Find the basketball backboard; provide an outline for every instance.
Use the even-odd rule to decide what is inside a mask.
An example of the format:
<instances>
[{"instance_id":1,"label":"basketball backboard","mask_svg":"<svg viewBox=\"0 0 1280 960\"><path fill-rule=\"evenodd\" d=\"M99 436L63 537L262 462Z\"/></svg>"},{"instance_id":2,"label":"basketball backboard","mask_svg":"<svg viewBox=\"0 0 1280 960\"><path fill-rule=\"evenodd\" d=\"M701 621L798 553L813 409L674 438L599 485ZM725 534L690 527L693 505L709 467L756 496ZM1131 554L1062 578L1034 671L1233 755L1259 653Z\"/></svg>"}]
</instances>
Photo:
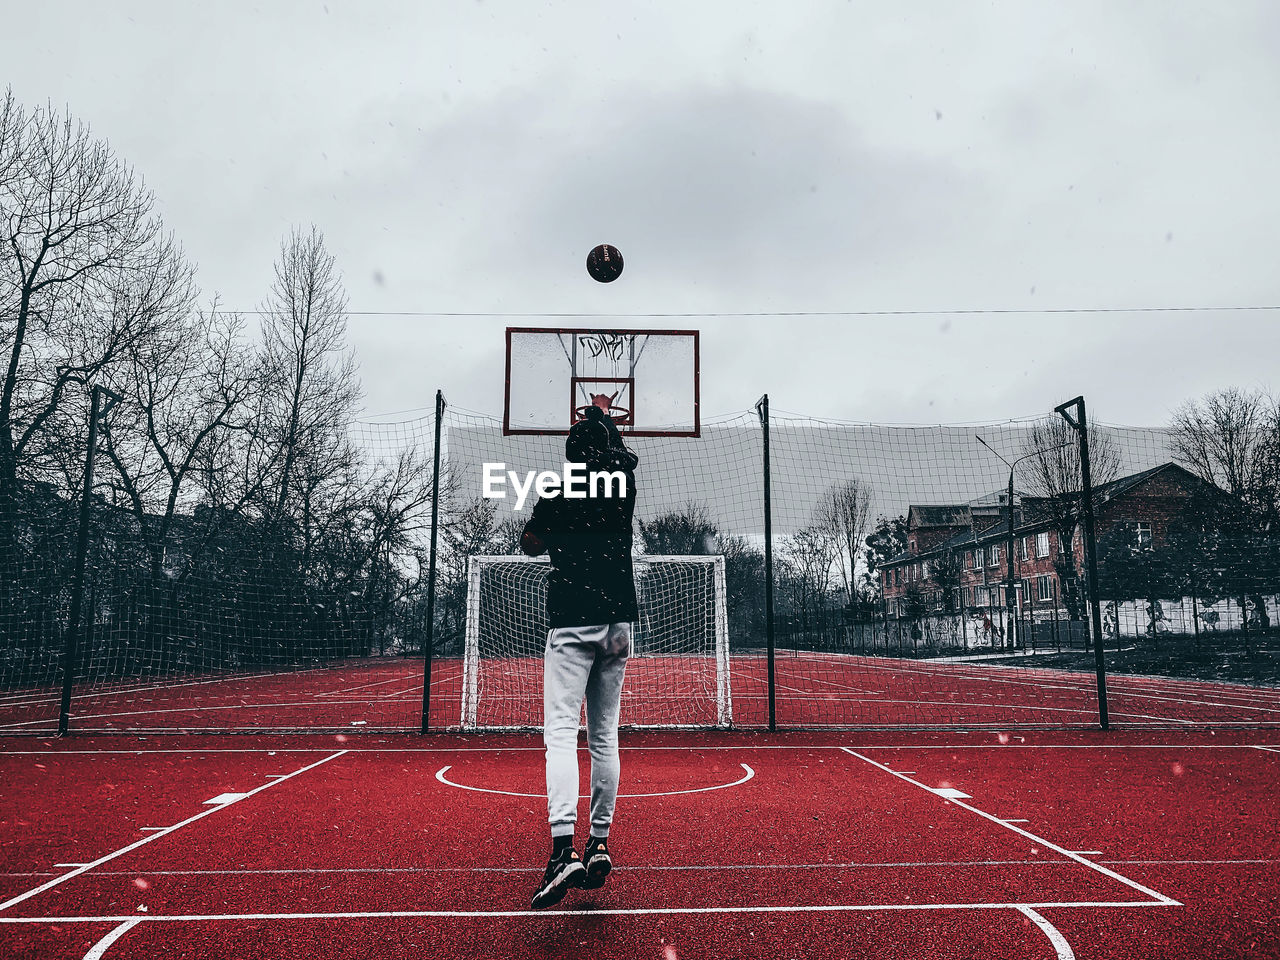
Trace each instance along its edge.
<instances>
[{"instance_id":1,"label":"basketball backboard","mask_svg":"<svg viewBox=\"0 0 1280 960\"><path fill-rule=\"evenodd\" d=\"M506 379L504 417L504 435L550 435L567 433L572 424L580 420L596 395L610 397L611 415L621 432L635 436L699 436L699 335L697 330L616 330L573 328L508 328L506 334Z\"/></svg>"}]
</instances>

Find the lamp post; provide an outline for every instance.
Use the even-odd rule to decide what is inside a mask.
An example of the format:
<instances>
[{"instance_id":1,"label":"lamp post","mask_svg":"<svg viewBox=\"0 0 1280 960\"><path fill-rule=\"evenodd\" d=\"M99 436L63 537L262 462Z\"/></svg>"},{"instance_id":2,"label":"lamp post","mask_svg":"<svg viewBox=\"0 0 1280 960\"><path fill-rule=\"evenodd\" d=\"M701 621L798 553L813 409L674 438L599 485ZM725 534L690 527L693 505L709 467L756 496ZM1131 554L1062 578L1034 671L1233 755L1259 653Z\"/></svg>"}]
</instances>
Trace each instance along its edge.
<instances>
[{"instance_id":1,"label":"lamp post","mask_svg":"<svg viewBox=\"0 0 1280 960\"><path fill-rule=\"evenodd\" d=\"M1007 499L1008 504L1006 586L1005 594L1006 602L1006 641L1016 647L1015 632L1016 617L1015 613L1014 572L1014 474L1016 465L1022 461L1043 453L1069 446L1069 444L1031 451L1010 462L980 436L975 435L977 440L1009 468Z\"/></svg>"}]
</instances>

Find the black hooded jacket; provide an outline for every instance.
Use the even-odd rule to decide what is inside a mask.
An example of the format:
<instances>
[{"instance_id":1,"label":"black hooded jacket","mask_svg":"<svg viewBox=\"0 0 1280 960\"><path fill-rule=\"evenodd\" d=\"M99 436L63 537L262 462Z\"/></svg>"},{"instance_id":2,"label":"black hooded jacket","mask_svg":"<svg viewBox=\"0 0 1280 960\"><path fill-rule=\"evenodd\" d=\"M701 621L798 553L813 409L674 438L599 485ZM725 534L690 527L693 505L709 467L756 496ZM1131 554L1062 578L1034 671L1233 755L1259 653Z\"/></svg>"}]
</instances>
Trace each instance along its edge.
<instances>
[{"instance_id":1,"label":"black hooded jacket","mask_svg":"<svg viewBox=\"0 0 1280 960\"><path fill-rule=\"evenodd\" d=\"M636 496L634 472L639 460L625 445L610 417L593 407L584 421L574 425L566 442L566 461L586 464L588 471L622 472L626 480L625 496L590 496L591 484L586 485L588 496L582 498L540 497L522 535L522 548L531 556L549 551L552 569L548 582L547 604L549 624L551 628L633 622L638 616L631 558L632 524Z\"/></svg>"}]
</instances>

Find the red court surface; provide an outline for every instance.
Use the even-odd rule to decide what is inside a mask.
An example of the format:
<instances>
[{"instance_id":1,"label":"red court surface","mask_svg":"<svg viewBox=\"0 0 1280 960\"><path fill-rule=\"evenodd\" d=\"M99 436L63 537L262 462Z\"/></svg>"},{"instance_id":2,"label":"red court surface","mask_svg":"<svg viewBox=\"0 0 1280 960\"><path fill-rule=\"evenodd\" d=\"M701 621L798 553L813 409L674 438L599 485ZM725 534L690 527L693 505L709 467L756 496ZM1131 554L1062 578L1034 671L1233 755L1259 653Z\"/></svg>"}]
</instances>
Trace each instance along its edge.
<instances>
[{"instance_id":1,"label":"red court surface","mask_svg":"<svg viewBox=\"0 0 1280 960\"><path fill-rule=\"evenodd\" d=\"M837 654L784 652L776 658L776 720L780 726L805 729L894 728L1090 728L1099 721L1095 674L1037 668L1034 657L994 664L981 660L922 660ZM282 672L148 678L77 685L72 698L71 728L80 732L115 731L340 730L417 731L422 723L423 663L415 659L383 658ZM1144 676L1112 675L1107 678L1110 722L1118 727L1182 726L1280 728L1280 688ZM629 664L622 708L622 725L713 726L717 720L715 664L710 658L636 658ZM541 725L541 659L511 658L481 663L477 717L478 726L535 729ZM730 657L729 682L733 727L768 727L767 663L762 656L743 654ZM43 733L57 730L60 689L42 688L0 694L0 733ZM437 660L432 672L430 725L434 730L458 729L462 721L463 667L457 658Z\"/></svg>"},{"instance_id":2,"label":"red court surface","mask_svg":"<svg viewBox=\"0 0 1280 960\"><path fill-rule=\"evenodd\" d=\"M528 910L547 852L541 745L536 736L284 736L11 738L0 745L0 956L20 958L265 957L590 957L671 960L711 957L1139 958L1280 957L1280 739L1266 731L1141 730L1056 732L983 730L964 733L630 733L623 736L623 784L611 841L617 867L601 891L576 891L548 912Z\"/></svg>"}]
</instances>

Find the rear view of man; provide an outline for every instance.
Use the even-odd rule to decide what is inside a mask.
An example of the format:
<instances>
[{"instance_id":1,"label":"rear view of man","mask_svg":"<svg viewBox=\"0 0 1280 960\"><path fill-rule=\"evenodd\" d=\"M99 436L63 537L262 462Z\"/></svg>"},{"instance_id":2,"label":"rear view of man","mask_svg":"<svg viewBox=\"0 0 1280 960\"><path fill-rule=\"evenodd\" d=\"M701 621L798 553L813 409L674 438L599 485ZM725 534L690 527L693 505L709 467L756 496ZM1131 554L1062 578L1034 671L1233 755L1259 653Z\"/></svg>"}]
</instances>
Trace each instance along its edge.
<instances>
[{"instance_id":1,"label":"rear view of man","mask_svg":"<svg viewBox=\"0 0 1280 960\"><path fill-rule=\"evenodd\" d=\"M566 462L585 464L589 472L619 473L625 487L587 483L587 497L544 496L538 501L522 535L521 548L532 557L549 551L552 566L547 591L549 631L544 656L544 735L548 805L552 850L544 877L531 902L535 909L557 904L572 887L598 888L613 867L607 843L619 782L618 726L621 691L637 608L631 561L636 457L626 446L606 411L608 397L598 397L585 419L573 426L566 441ZM576 740L584 697L587 705L588 743L591 759L590 835L581 857L574 848L579 782Z\"/></svg>"}]
</instances>

